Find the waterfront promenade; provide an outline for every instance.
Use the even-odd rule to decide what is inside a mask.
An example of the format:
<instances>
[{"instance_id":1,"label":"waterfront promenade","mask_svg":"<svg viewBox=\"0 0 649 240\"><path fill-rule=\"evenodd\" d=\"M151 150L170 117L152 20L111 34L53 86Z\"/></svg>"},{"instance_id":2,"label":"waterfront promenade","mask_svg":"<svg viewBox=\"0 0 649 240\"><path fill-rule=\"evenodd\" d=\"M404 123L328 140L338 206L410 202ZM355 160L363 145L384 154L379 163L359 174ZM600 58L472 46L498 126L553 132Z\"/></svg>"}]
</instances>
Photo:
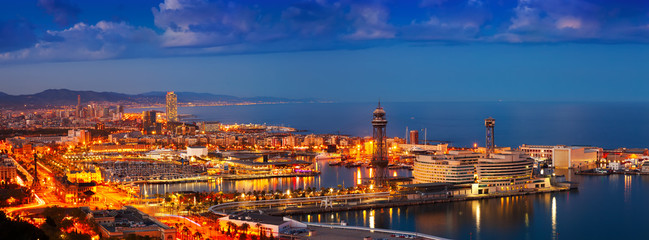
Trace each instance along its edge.
<instances>
[{"instance_id":1,"label":"waterfront promenade","mask_svg":"<svg viewBox=\"0 0 649 240\"><path fill-rule=\"evenodd\" d=\"M330 212L348 211L383 208L406 206L430 204L461 201L466 201L483 199L505 197L550 193L554 192L569 191L571 187L554 187L542 190L518 192L509 192L489 194L481 194L457 196L447 196L444 194L440 194L428 196L383 192L352 194L296 198L253 201L230 202L212 206L208 210L214 213L221 215L226 215L227 213L245 209L257 209L262 210L271 215L283 216Z\"/></svg>"}]
</instances>

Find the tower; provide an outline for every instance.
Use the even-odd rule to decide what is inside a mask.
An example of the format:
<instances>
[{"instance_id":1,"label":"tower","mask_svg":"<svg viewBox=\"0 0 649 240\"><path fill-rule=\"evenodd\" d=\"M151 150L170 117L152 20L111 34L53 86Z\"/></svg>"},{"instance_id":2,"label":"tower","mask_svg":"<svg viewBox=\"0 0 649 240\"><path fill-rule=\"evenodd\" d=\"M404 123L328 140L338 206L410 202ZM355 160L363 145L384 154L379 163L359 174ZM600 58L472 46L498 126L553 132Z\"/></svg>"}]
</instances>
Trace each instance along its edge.
<instances>
[{"instance_id":1,"label":"tower","mask_svg":"<svg viewBox=\"0 0 649 240\"><path fill-rule=\"evenodd\" d=\"M411 130L410 133L410 142L408 143L413 144L419 144L419 132L416 130Z\"/></svg>"},{"instance_id":2,"label":"tower","mask_svg":"<svg viewBox=\"0 0 649 240\"><path fill-rule=\"evenodd\" d=\"M81 99L79 94L77 97L76 115L77 118L81 118L82 111L81 104Z\"/></svg>"},{"instance_id":3,"label":"tower","mask_svg":"<svg viewBox=\"0 0 649 240\"><path fill-rule=\"evenodd\" d=\"M386 184L387 172L387 167L389 162L388 157L387 151L386 134L386 129L387 121L385 117L386 113L380 105L380 100L378 106L373 113L373 121L372 119L373 132L374 150L371 163L375 168L376 172L374 177L374 181L377 186L381 186Z\"/></svg>"},{"instance_id":4,"label":"tower","mask_svg":"<svg viewBox=\"0 0 649 240\"><path fill-rule=\"evenodd\" d=\"M490 118L485 119L486 135L486 153L488 154L493 153L495 147L494 136L495 119L494 119L490 117Z\"/></svg>"},{"instance_id":5,"label":"tower","mask_svg":"<svg viewBox=\"0 0 649 240\"><path fill-rule=\"evenodd\" d=\"M167 121L169 122L173 122L178 121L177 106L177 96L173 91L171 92L167 92L166 99L166 107Z\"/></svg>"},{"instance_id":6,"label":"tower","mask_svg":"<svg viewBox=\"0 0 649 240\"><path fill-rule=\"evenodd\" d=\"M33 179L32 188L35 188L39 186L39 181L37 173L37 162L38 154L36 153L33 154L34 162L34 166Z\"/></svg>"}]
</instances>

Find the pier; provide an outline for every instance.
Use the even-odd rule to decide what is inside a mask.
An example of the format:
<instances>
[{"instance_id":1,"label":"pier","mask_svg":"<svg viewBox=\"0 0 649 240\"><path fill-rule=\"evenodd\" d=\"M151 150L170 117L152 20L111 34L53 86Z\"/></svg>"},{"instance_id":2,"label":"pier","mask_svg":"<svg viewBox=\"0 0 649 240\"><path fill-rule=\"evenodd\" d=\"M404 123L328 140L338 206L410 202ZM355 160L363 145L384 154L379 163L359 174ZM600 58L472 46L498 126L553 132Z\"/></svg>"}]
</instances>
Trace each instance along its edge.
<instances>
[{"instance_id":1,"label":"pier","mask_svg":"<svg viewBox=\"0 0 649 240\"><path fill-rule=\"evenodd\" d=\"M443 194L432 196L416 198L410 198L405 194L392 194L388 192L366 193L311 197L267 200L255 201L232 202L215 205L209 208L212 213L223 215L235 211L245 209L257 209L262 210L270 215L281 216L333 212L361 210L385 208L418 205L465 201L504 197L508 197L569 191L575 188L566 187L555 187L548 189L534 191L514 192L499 193L456 196L447 196Z\"/></svg>"}]
</instances>

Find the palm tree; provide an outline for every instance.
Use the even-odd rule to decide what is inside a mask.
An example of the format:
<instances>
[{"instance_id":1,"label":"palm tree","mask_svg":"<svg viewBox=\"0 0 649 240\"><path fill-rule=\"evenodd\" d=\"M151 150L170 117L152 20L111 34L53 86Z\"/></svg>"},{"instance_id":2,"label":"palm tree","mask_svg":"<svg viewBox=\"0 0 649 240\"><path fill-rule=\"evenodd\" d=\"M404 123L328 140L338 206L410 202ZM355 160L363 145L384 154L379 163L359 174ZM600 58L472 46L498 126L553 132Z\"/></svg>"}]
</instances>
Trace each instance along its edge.
<instances>
[{"instance_id":1,"label":"palm tree","mask_svg":"<svg viewBox=\"0 0 649 240\"><path fill-rule=\"evenodd\" d=\"M238 229L237 225L234 223L229 221L227 222L228 228L228 232L234 231L233 233L235 236Z\"/></svg>"},{"instance_id":2,"label":"palm tree","mask_svg":"<svg viewBox=\"0 0 649 240\"><path fill-rule=\"evenodd\" d=\"M190 231L188 227L187 226L183 226L182 230L183 238L183 239L187 239L190 235Z\"/></svg>"},{"instance_id":3,"label":"palm tree","mask_svg":"<svg viewBox=\"0 0 649 240\"><path fill-rule=\"evenodd\" d=\"M194 240L201 240L202 238L202 233L201 235L200 231L196 231L198 232L195 232L193 236L194 238Z\"/></svg>"},{"instance_id":4,"label":"palm tree","mask_svg":"<svg viewBox=\"0 0 649 240\"><path fill-rule=\"evenodd\" d=\"M260 238L262 234L261 230L262 231L261 227L264 226L260 223L258 221L255 225L255 226L258 230Z\"/></svg>"},{"instance_id":5,"label":"palm tree","mask_svg":"<svg viewBox=\"0 0 649 240\"><path fill-rule=\"evenodd\" d=\"M243 223L239 228L242 232L246 232L250 229L250 225L247 223Z\"/></svg>"}]
</instances>

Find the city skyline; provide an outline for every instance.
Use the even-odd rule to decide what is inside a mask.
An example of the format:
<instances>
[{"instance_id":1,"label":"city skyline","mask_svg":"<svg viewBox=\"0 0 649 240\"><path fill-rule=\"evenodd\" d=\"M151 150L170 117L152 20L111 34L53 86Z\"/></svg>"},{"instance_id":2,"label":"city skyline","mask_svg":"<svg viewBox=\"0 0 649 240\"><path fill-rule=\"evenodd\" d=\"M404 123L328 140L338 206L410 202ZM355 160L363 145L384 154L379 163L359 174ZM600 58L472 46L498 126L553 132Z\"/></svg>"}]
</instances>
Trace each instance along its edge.
<instances>
[{"instance_id":1,"label":"city skyline","mask_svg":"<svg viewBox=\"0 0 649 240\"><path fill-rule=\"evenodd\" d=\"M334 101L367 101L380 97L390 101L647 101L641 89L649 86L644 78L649 72L643 65L649 58L649 4L641 1L435 1L427 0L407 2L387 1L246 1L242 2L182 1L92 1L39 0L35 1L8 2L1 12L0 71L4 85L2 91L11 94L30 94L50 88L138 93L153 91L187 91L234 95L243 97L264 96L299 98L316 98Z\"/></svg>"}]
</instances>

